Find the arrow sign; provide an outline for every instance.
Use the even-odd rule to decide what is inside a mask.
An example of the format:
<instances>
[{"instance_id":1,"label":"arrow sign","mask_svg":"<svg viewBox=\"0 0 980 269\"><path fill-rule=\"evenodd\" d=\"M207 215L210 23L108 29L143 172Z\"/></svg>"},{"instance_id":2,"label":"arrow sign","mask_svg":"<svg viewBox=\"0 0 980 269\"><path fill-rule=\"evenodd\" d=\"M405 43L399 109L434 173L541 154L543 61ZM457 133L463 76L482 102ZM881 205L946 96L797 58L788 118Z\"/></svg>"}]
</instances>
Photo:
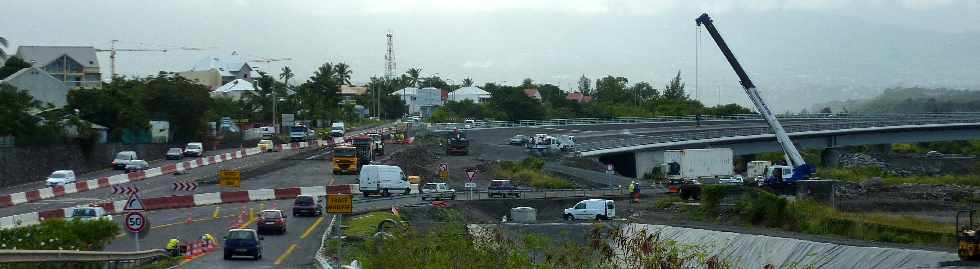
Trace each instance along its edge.
<instances>
[{"instance_id":1,"label":"arrow sign","mask_svg":"<svg viewBox=\"0 0 980 269\"><path fill-rule=\"evenodd\" d=\"M197 183L193 182L177 182L173 183L173 190L176 191L195 191L198 187Z\"/></svg>"},{"instance_id":2,"label":"arrow sign","mask_svg":"<svg viewBox=\"0 0 980 269\"><path fill-rule=\"evenodd\" d=\"M126 211L141 211L145 210L145 209L141 200L137 194L132 194L127 201L123 210Z\"/></svg>"},{"instance_id":3,"label":"arrow sign","mask_svg":"<svg viewBox=\"0 0 980 269\"><path fill-rule=\"evenodd\" d=\"M474 178L477 173L477 171L473 169L468 169L470 170L466 170L467 179L470 181L473 181Z\"/></svg>"},{"instance_id":4,"label":"arrow sign","mask_svg":"<svg viewBox=\"0 0 980 269\"><path fill-rule=\"evenodd\" d=\"M112 193L115 194L127 194L132 195L137 193L140 191L139 188L135 187L131 187L113 186Z\"/></svg>"}]
</instances>

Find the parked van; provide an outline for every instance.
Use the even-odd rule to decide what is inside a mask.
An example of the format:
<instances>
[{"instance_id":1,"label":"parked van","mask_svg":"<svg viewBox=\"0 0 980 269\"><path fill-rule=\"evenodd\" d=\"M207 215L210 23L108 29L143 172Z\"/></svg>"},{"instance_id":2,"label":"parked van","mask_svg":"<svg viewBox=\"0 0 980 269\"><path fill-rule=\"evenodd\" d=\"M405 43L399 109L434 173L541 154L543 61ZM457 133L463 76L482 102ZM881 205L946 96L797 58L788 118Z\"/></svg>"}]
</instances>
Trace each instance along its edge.
<instances>
[{"instance_id":1,"label":"parked van","mask_svg":"<svg viewBox=\"0 0 980 269\"><path fill-rule=\"evenodd\" d=\"M400 192L406 195L411 192L410 184L405 174L400 167L387 165L363 165L359 175L359 190L366 196L373 194L379 194L383 196L390 196L392 192Z\"/></svg>"},{"instance_id":2,"label":"parked van","mask_svg":"<svg viewBox=\"0 0 980 269\"><path fill-rule=\"evenodd\" d=\"M134 160L139 160L135 151L120 151L116 156L112 162L113 169L118 170L123 170L130 162Z\"/></svg>"},{"instance_id":3,"label":"parked van","mask_svg":"<svg viewBox=\"0 0 980 269\"><path fill-rule=\"evenodd\" d=\"M571 208L565 209L563 215L566 220L584 220L593 219L598 220L615 218L616 211L615 202L612 200L598 199L589 199L581 201Z\"/></svg>"}]
</instances>

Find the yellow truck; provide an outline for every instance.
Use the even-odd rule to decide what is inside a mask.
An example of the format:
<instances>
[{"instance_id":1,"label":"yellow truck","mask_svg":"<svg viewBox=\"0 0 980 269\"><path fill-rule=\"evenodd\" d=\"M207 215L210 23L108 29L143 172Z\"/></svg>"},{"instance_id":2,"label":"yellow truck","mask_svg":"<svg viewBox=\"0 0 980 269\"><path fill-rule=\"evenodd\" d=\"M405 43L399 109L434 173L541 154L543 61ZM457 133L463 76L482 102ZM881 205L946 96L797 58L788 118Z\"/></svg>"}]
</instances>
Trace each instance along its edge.
<instances>
[{"instance_id":1,"label":"yellow truck","mask_svg":"<svg viewBox=\"0 0 980 269\"><path fill-rule=\"evenodd\" d=\"M340 146L334 147L333 160L332 158L333 168L333 174L358 174L360 169L359 157L357 152L357 148L349 145L342 145Z\"/></svg>"}]
</instances>

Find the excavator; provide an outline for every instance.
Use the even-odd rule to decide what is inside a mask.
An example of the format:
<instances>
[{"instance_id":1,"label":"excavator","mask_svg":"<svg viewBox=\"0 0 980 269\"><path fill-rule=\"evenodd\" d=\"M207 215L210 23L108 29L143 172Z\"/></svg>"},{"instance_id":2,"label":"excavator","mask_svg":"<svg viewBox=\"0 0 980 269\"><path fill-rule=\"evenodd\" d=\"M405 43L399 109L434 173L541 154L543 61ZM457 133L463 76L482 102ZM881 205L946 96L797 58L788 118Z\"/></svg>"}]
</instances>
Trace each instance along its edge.
<instances>
[{"instance_id":1,"label":"excavator","mask_svg":"<svg viewBox=\"0 0 980 269\"><path fill-rule=\"evenodd\" d=\"M764 101L756 87L736 58L714 25L708 14L704 13L696 19L697 27L704 26L727 60L739 78L741 85L758 112L765 119L787 159L787 165L776 165L768 167L760 186L768 187L779 193L794 193L796 189L796 183L800 180L806 180L816 172L815 167L806 163L802 156L787 134L775 115Z\"/></svg>"}]
</instances>

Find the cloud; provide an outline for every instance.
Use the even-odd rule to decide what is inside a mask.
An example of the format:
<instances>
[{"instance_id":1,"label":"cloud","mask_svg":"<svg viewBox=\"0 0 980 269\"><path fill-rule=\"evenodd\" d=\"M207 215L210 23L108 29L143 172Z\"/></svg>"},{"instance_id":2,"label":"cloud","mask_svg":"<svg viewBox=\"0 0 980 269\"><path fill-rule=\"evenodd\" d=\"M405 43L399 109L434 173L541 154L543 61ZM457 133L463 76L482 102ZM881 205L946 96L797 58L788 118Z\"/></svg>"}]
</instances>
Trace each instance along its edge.
<instances>
[{"instance_id":1,"label":"cloud","mask_svg":"<svg viewBox=\"0 0 980 269\"><path fill-rule=\"evenodd\" d=\"M464 62L464 63L460 65L464 68L490 68L494 66L494 62L488 59L483 61L475 60L468 60Z\"/></svg>"}]
</instances>

